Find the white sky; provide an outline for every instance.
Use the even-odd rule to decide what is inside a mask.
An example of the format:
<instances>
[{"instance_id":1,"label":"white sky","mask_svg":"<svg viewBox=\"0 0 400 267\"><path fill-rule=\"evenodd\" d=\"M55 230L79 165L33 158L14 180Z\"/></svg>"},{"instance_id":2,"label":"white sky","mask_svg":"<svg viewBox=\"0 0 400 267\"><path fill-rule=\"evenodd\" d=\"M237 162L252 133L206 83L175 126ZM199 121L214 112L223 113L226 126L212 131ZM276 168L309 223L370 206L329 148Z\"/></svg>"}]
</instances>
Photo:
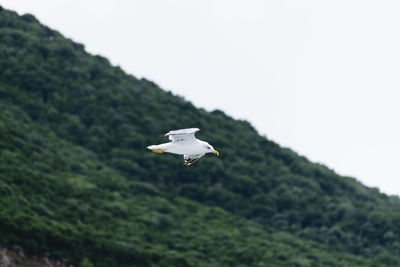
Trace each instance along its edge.
<instances>
[{"instance_id":1,"label":"white sky","mask_svg":"<svg viewBox=\"0 0 400 267\"><path fill-rule=\"evenodd\" d=\"M32 13L43 23L78 42L83 43L89 52L105 56L128 72L138 77L144 77L208 110L219 109L236 118L249 120L262 134L284 146L289 147L313 161L323 163L341 174L355 177L367 185L379 187L383 192L400 195L399 141L400 85L400 1L378 0L374 1L362 0L311 1L259 0L204 0L200 1L184 0L103 1L99 0L0 0L1 6L21 13Z\"/></svg>"}]
</instances>

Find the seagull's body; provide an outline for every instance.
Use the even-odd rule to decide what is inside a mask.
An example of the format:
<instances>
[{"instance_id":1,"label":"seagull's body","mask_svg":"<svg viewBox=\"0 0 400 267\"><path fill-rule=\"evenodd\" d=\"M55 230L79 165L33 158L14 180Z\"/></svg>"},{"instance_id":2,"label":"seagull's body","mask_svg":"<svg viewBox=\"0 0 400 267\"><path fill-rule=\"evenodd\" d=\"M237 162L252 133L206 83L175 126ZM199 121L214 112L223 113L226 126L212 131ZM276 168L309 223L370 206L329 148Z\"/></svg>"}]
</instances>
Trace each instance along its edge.
<instances>
[{"instance_id":1,"label":"seagull's body","mask_svg":"<svg viewBox=\"0 0 400 267\"><path fill-rule=\"evenodd\" d=\"M197 128L190 128L186 129L183 129L171 131L164 135L168 136L171 142L157 145L153 145L146 147L156 153L162 153L166 152L180 155L184 155L185 165L189 165L193 163L198 160L207 153L214 153L215 155L219 155L218 151L214 150L214 149L209 143L200 140L195 137L195 133L200 130Z\"/></svg>"}]
</instances>

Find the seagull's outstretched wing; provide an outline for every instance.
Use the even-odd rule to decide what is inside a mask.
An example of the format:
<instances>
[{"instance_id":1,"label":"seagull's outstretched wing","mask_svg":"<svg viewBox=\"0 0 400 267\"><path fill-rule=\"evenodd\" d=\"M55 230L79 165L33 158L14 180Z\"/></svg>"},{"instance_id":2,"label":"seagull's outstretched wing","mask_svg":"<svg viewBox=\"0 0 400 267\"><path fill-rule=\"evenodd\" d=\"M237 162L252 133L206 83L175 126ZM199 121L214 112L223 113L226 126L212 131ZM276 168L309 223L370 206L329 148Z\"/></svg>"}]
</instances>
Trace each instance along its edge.
<instances>
[{"instance_id":1,"label":"seagull's outstretched wing","mask_svg":"<svg viewBox=\"0 0 400 267\"><path fill-rule=\"evenodd\" d=\"M195 162L199 160L203 155L204 157L204 154L198 154L196 155L184 155L184 165L190 165Z\"/></svg>"},{"instance_id":2,"label":"seagull's outstretched wing","mask_svg":"<svg viewBox=\"0 0 400 267\"><path fill-rule=\"evenodd\" d=\"M170 141L175 142L187 141L191 140L195 140L195 133L200 130L197 128L190 128L186 129L183 129L171 131L166 134L165 135L169 137Z\"/></svg>"}]
</instances>

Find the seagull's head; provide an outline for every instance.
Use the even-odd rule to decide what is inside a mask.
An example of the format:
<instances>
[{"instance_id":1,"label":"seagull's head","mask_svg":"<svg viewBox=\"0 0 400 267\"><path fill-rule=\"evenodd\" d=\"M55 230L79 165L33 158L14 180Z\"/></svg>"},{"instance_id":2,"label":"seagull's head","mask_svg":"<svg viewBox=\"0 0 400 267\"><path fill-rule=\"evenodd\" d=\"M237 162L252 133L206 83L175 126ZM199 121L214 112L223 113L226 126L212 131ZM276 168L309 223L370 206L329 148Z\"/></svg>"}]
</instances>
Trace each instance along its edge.
<instances>
[{"instance_id":1,"label":"seagull's head","mask_svg":"<svg viewBox=\"0 0 400 267\"><path fill-rule=\"evenodd\" d=\"M219 156L219 152L214 149L209 143L205 142L204 146L206 151L206 153L212 153L218 156Z\"/></svg>"}]
</instances>

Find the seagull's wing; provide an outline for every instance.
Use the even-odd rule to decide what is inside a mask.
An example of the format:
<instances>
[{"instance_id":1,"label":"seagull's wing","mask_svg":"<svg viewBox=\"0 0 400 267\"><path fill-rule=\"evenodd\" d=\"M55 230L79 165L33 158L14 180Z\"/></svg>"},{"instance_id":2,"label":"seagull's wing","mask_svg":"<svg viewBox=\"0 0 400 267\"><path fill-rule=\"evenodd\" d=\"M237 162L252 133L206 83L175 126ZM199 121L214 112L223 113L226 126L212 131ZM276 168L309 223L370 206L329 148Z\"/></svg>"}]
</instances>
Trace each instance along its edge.
<instances>
[{"instance_id":1,"label":"seagull's wing","mask_svg":"<svg viewBox=\"0 0 400 267\"><path fill-rule=\"evenodd\" d=\"M195 140L195 133L200 130L197 128L190 128L186 129L183 129L171 131L166 134L165 135L169 137L170 141L175 142L187 141L191 140Z\"/></svg>"},{"instance_id":2,"label":"seagull's wing","mask_svg":"<svg viewBox=\"0 0 400 267\"><path fill-rule=\"evenodd\" d=\"M203 155L204 157L204 154L197 154L195 155L184 155L184 165L190 165L195 162L199 160Z\"/></svg>"}]
</instances>

